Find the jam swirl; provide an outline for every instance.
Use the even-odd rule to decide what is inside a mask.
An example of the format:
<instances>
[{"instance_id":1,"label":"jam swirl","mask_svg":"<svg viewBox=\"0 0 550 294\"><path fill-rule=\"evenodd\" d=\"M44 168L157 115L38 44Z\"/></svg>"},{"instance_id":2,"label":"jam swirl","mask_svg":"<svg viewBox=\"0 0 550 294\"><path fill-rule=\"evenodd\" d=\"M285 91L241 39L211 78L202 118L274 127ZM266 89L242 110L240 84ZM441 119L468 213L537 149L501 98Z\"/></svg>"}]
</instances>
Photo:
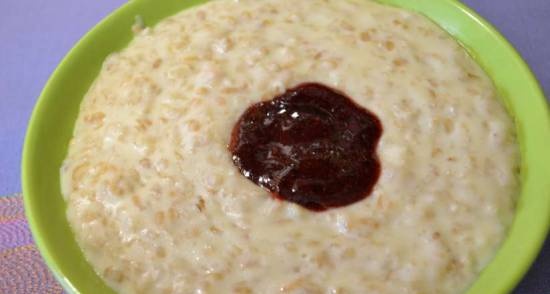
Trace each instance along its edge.
<instances>
[{"instance_id":1,"label":"jam swirl","mask_svg":"<svg viewBox=\"0 0 550 294\"><path fill-rule=\"evenodd\" d=\"M261 102L251 106L245 111L234 126L229 147L234 164L245 177L272 192L275 198L292 202L314 211L322 211L332 208L346 206L366 198L371 192L380 175L380 164L375 150L382 133L381 121L372 113L356 104L343 93L318 83L305 83L291 89L269 101Z\"/></svg>"}]
</instances>

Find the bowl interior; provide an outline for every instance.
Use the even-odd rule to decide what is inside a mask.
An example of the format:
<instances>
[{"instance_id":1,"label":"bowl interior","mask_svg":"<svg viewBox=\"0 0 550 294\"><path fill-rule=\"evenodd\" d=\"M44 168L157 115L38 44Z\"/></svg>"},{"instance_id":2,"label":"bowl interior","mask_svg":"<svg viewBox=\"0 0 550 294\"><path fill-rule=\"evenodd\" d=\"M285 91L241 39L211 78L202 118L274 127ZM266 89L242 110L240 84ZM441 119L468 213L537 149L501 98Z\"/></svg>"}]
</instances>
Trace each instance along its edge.
<instances>
[{"instance_id":1,"label":"bowl interior","mask_svg":"<svg viewBox=\"0 0 550 294\"><path fill-rule=\"evenodd\" d=\"M174 1L170 0L133 0L124 5L90 31L68 54L53 74L42 92L31 118L24 146L22 165L22 180L26 212L34 238L47 264L67 291L77 293L114 293L94 272L92 268L85 260L75 241L65 216L65 204L61 195L59 181L59 170L66 153L82 98L98 73L106 56L112 52L122 49L132 38L131 28L136 15L140 15L148 26L183 9L207 1L203 0ZM515 118L521 149L522 161L521 174L522 188L517 207L517 213L508 237L495 257L472 286L468 293L504 293L510 291L524 274L538 253L550 225L550 181L546 180L550 172L550 152L546 151L550 143L550 117L547 104L541 91L531 72L515 51L495 29L470 10L455 0L378 0L383 3L418 11L429 17L461 42L492 78L508 110Z\"/></svg>"}]
</instances>

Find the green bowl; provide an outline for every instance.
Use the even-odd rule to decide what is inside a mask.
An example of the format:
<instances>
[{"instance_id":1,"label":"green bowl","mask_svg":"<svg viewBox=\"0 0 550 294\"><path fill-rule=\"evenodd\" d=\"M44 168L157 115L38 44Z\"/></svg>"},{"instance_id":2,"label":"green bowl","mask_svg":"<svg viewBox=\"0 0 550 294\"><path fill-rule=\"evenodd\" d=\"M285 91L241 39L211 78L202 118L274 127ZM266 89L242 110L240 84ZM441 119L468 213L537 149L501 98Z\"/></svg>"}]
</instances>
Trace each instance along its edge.
<instances>
[{"instance_id":1,"label":"green bowl","mask_svg":"<svg viewBox=\"0 0 550 294\"><path fill-rule=\"evenodd\" d=\"M37 245L47 264L67 292L82 293L114 293L96 274L84 258L71 231L65 216L65 204L60 192L59 175L60 166L66 154L81 100L97 75L106 56L125 47L132 38L131 27L137 14L142 16L147 25L153 25L162 19L186 8L205 2L205 0L133 0L118 9L94 28L69 52L48 81L34 109L27 132L22 159L22 179L25 208L31 229ZM515 118L522 157L521 175L522 187L515 219L507 238L494 258L471 287L468 293L505 293L512 290L530 266L542 245L550 225L550 117L547 104L536 80L522 59L505 39L488 23L457 0L378 0L384 3L417 11L429 17L462 43L492 78L510 114Z\"/></svg>"}]
</instances>

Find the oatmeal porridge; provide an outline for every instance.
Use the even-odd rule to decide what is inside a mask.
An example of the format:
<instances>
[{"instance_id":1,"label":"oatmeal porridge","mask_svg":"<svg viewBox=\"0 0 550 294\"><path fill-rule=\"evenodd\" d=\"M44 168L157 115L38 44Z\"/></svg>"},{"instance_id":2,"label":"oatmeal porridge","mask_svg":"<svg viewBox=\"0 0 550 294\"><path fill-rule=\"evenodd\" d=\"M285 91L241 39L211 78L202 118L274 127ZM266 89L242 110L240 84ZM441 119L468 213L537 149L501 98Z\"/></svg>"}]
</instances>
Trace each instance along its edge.
<instances>
[{"instance_id":1,"label":"oatmeal porridge","mask_svg":"<svg viewBox=\"0 0 550 294\"><path fill-rule=\"evenodd\" d=\"M61 173L68 220L88 261L109 286L121 293L463 293L496 252L512 220L518 187L519 154L512 121L500 103L491 81L459 44L422 15L364 0L218 0L179 13L149 28L135 27L135 38L126 49L108 56L96 80L84 98ZM254 183L237 168L229 146L235 124L251 105L266 102L304 83L318 83L342 93L378 118L383 129L375 150L380 167L379 176L367 196L337 207L315 211L296 203L275 198L269 190Z\"/></svg>"}]
</instances>

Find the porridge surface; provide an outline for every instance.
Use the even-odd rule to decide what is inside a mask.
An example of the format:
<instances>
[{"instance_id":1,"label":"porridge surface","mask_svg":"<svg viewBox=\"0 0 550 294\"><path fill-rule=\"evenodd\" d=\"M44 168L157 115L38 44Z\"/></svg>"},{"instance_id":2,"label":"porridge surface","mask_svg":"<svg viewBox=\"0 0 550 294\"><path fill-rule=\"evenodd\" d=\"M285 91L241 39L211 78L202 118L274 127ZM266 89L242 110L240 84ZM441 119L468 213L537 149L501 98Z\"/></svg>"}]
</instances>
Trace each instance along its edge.
<instances>
[{"instance_id":1,"label":"porridge surface","mask_svg":"<svg viewBox=\"0 0 550 294\"><path fill-rule=\"evenodd\" d=\"M83 101L68 154L61 171L63 192L68 205L67 217L89 262L110 286L123 293L463 293L495 253L513 217L515 197L518 193L519 155L512 122L499 102L490 80L461 47L442 30L420 15L362 0L219 0L181 12L151 28L136 30L136 37L127 48L110 56ZM384 129L377 149L382 173L370 196L354 205L314 213L290 202L279 201L239 173L227 148L234 123L250 105L276 97L287 89L306 82L317 82L339 90L379 117Z\"/></svg>"}]
</instances>

